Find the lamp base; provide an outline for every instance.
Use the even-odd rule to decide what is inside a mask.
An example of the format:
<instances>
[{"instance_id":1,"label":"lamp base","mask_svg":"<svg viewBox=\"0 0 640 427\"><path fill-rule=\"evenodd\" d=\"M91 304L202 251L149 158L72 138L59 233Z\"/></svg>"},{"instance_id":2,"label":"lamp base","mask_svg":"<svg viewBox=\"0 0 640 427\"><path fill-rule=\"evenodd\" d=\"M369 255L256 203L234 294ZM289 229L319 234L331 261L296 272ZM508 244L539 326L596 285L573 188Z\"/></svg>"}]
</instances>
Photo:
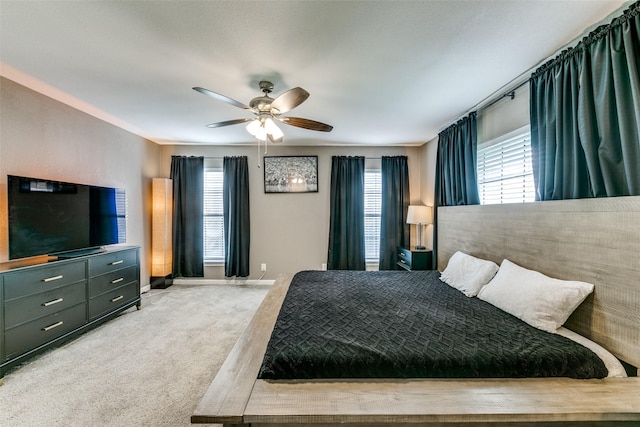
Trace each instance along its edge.
<instances>
[{"instance_id":1,"label":"lamp base","mask_svg":"<svg viewBox=\"0 0 640 427\"><path fill-rule=\"evenodd\" d=\"M173 284L173 281L171 275L166 275L168 276L151 276L150 279L150 285L152 289L165 289L169 287Z\"/></svg>"}]
</instances>

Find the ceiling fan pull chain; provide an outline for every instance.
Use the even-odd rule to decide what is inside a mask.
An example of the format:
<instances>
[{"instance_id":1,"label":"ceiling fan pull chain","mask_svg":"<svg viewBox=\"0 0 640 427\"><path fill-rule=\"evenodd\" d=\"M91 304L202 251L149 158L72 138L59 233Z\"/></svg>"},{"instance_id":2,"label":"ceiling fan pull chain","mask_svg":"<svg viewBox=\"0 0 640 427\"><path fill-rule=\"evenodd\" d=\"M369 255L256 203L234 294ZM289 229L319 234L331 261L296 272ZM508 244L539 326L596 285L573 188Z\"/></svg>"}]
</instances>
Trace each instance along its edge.
<instances>
[{"instance_id":1,"label":"ceiling fan pull chain","mask_svg":"<svg viewBox=\"0 0 640 427\"><path fill-rule=\"evenodd\" d=\"M258 168L261 168L261 154L260 145L260 141L258 138L257 143L257 155L258 153L257 160L257 164Z\"/></svg>"}]
</instances>

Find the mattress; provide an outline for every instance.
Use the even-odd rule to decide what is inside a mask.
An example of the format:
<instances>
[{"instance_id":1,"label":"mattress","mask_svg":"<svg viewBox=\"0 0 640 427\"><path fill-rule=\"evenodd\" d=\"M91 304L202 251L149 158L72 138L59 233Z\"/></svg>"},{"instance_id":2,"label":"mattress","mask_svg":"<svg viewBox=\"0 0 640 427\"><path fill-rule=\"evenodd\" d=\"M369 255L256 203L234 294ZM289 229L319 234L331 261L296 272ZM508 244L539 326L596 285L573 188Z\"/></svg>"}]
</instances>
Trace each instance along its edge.
<instances>
[{"instance_id":1,"label":"mattress","mask_svg":"<svg viewBox=\"0 0 640 427\"><path fill-rule=\"evenodd\" d=\"M602 378L607 376L607 369L602 361L593 351L563 336L538 330L484 301L466 296L442 282L437 271L302 271L294 276L272 332L259 374L260 379L373 378L513 378L536 377Z\"/></svg>"}]
</instances>

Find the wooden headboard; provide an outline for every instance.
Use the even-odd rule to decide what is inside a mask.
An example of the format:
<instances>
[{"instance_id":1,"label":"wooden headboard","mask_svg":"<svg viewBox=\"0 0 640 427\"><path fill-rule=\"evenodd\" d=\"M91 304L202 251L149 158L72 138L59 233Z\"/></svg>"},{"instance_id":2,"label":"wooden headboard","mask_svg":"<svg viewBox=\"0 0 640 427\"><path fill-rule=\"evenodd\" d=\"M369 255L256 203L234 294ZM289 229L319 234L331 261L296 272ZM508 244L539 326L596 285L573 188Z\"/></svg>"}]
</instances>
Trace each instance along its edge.
<instances>
[{"instance_id":1,"label":"wooden headboard","mask_svg":"<svg viewBox=\"0 0 640 427\"><path fill-rule=\"evenodd\" d=\"M565 326L598 343L626 362L640 367L640 197L619 197L500 205L438 207L437 249L438 269L443 271L449 259L457 250L499 263L506 258L523 267L539 271L549 276L561 279L586 281L595 285L595 291L572 315Z\"/></svg>"}]
</instances>

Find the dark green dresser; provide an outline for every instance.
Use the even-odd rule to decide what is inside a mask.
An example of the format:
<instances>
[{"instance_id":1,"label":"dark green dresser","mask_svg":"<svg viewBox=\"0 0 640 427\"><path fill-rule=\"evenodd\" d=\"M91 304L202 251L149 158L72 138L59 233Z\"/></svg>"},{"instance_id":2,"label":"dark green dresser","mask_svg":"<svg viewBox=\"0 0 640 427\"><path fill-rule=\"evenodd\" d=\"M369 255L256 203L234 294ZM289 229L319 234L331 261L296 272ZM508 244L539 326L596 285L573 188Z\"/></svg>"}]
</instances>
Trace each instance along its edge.
<instances>
[{"instance_id":1,"label":"dark green dresser","mask_svg":"<svg viewBox=\"0 0 640 427\"><path fill-rule=\"evenodd\" d=\"M14 366L39 353L63 342L112 318L122 311L135 305L140 307L140 268L138 247L116 247L105 252L64 260L51 261L31 266L0 270L0 378Z\"/></svg>"}]
</instances>

